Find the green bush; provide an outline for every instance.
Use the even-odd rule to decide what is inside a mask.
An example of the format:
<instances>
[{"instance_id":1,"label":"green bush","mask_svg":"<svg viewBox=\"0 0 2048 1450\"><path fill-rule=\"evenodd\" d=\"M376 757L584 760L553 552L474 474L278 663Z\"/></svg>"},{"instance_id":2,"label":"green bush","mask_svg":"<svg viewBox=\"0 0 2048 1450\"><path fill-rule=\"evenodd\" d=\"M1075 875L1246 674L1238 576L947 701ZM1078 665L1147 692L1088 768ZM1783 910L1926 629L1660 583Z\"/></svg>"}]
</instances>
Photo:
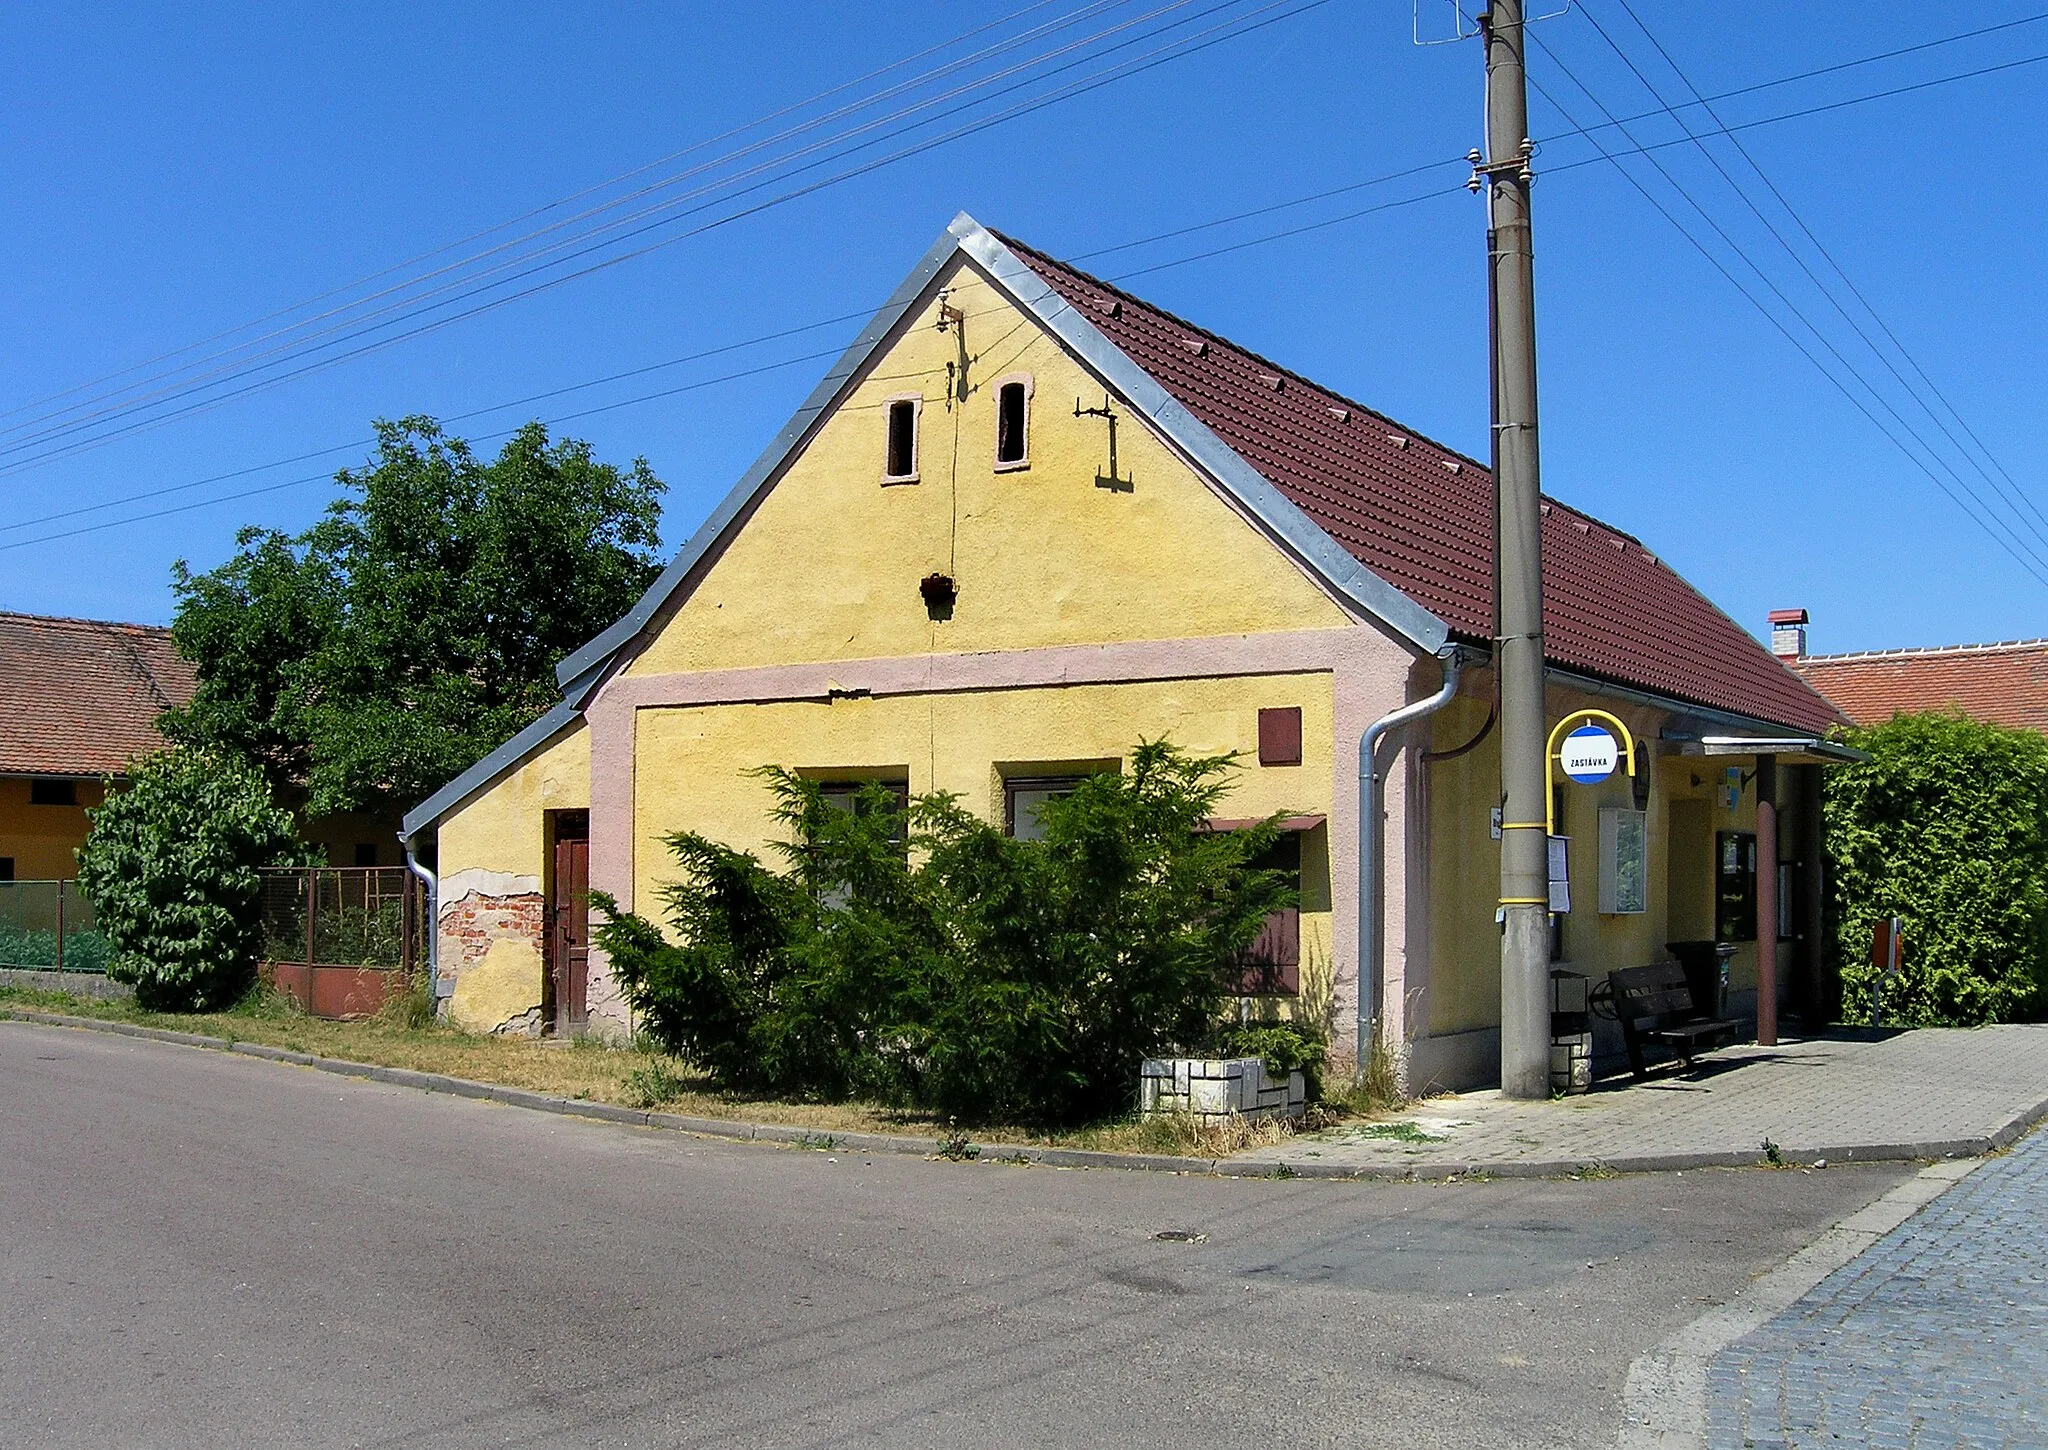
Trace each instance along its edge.
<instances>
[{"instance_id":1,"label":"green bush","mask_svg":"<svg viewBox=\"0 0 2048 1450\"><path fill-rule=\"evenodd\" d=\"M1831 912L1845 1020L1869 1020L1876 973L1870 962L1872 926L1883 917L1898 916L1905 922L1901 977L1884 991L1885 1020L1915 1025L1968 1025L2025 1019L2048 1005L2048 749L2048 740L2031 731L2003 729L1948 712L1898 716L1883 725L1850 731L1846 741L1871 755L1870 763L1839 766L1828 771L1824 812L1829 856L1834 864Z\"/></svg>"},{"instance_id":2,"label":"green bush","mask_svg":"<svg viewBox=\"0 0 2048 1450\"><path fill-rule=\"evenodd\" d=\"M1075 1122L1128 1110L1142 1058L1208 1042L1265 917L1294 898L1283 875L1251 864L1277 837L1273 821L1230 834L1204 829L1222 798L1232 757L1191 757L1160 741L1135 748L1127 775L1096 775L1040 811L1043 840L1015 840L942 794L915 798L904 811L885 787L869 787L851 812L829 806L812 782L771 770L784 870L689 832L668 840L683 876L664 891L669 933L593 893L604 917L595 935L651 1038L733 1090L830 1099L857 1096L927 1108L968 1121Z\"/></svg>"},{"instance_id":3,"label":"green bush","mask_svg":"<svg viewBox=\"0 0 2048 1450\"><path fill-rule=\"evenodd\" d=\"M1294 1021L1254 1021L1229 1024L1217 1030L1207 1047L1210 1054L1219 1058L1261 1057L1269 1075L1283 1080L1294 1071L1303 1072L1307 1096L1312 1102L1323 1097L1322 1073L1327 1059L1327 1039L1321 1031Z\"/></svg>"},{"instance_id":4,"label":"green bush","mask_svg":"<svg viewBox=\"0 0 2048 1450\"><path fill-rule=\"evenodd\" d=\"M273 804L262 775L236 758L200 750L172 749L138 761L125 788L110 791L105 804L90 812L91 829L78 855L80 885L94 904L98 927L112 945L109 976L135 985L139 1005L155 1010L215 1010L233 1004L253 982L261 935L259 869L303 860L290 815Z\"/></svg>"}]
</instances>

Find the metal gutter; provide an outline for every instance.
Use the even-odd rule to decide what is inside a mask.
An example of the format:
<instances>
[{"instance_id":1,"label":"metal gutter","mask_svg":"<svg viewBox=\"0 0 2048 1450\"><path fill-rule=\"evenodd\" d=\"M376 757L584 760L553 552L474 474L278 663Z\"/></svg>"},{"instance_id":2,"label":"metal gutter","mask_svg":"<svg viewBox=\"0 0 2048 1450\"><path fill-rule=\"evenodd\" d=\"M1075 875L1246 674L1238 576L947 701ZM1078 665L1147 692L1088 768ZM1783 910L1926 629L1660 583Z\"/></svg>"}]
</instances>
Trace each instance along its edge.
<instances>
[{"instance_id":1,"label":"metal gutter","mask_svg":"<svg viewBox=\"0 0 2048 1450\"><path fill-rule=\"evenodd\" d=\"M1698 741L1702 754L1707 756L1765 754L1780 756L1797 755L1813 755L1841 763L1867 763L1871 758L1868 753L1840 743L1813 736L1784 737L1704 736Z\"/></svg>"},{"instance_id":2,"label":"metal gutter","mask_svg":"<svg viewBox=\"0 0 2048 1450\"><path fill-rule=\"evenodd\" d=\"M1744 730L1784 735L1785 724L1715 707L1707 706L1646 690L1624 686L1550 665L1546 670L1546 680L1586 693L1644 706L1697 721L1706 726L1718 725L1734 730Z\"/></svg>"},{"instance_id":3,"label":"metal gutter","mask_svg":"<svg viewBox=\"0 0 2048 1450\"><path fill-rule=\"evenodd\" d=\"M426 890L426 908L422 925L426 938L426 952L430 990L437 1000L440 996L440 975L438 969L438 880L436 874L418 861L413 840L402 834L399 838L403 848L407 868L424 883Z\"/></svg>"}]
</instances>

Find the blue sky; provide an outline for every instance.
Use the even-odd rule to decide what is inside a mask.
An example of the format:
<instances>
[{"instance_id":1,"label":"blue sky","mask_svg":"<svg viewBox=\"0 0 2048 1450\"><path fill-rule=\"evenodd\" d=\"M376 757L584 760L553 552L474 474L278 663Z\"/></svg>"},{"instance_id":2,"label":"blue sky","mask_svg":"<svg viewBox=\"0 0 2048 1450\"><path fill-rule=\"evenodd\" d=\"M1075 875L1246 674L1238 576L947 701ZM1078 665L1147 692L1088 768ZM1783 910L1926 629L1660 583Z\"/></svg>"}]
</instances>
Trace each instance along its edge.
<instances>
[{"instance_id":1,"label":"blue sky","mask_svg":"<svg viewBox=\"0 0 2048 1450\"><path fill-rule=\"evenodd\" d=\"M71 511L352 442L376 416L460 413L804 326L877 304L958 209L1112 277L1407 197L1451 193L1127 279L1130 289L1471 453L1486 450L1483 213L1457 166L1138 248L1097 250L1457 156L1479 141L1481 55L1475 41L1418 47L1409 1L1196 0L1139 26L1274 22L1238 38L433 332L108 440L98 431L147 419L123 412L40 444L0 434L0 608L166 621L172 560L217 564L241 524L302 528L335 492L317 481L59 539L52 533L319 474L362 457L353 449L96 513ZM1083 0L959 5L350 6L346 7L16 6L10 12L11 83L1 98L0 428L33 421L38 400L298 303L746 123L989 21L978 39L867 83L867 91L1080 9ZM1752 630L1778 605L1812 609L1814 649L1832 651L2048 634L2048 592L1869 422L1623 178L1536 95L1536 200L1545 488L1639 536ZM2032 432L2048 408L2044 287L2018 123L2041 108L2045 63L1741 131L1746 148L1989 451L1980 474L1915 406L1696 148L1656 150L1672 177L1934 446L1978 494L2019 490L2001 514L2048 559L2048 491ZM815 381L858 324L845 322L453 425L470 436L746 370L751 375L564 423L611 459L645 455L670 486L666 539L686 538ZM1952 8L1894 3L1847 9L1630 0L1669 54L1709 96L2036 13L2039 2ZM1584 122L1596 114L1565 68L1623 117L1657 106L1594 22L1671 98L1684 92L1618 0L1592 0L1537 26L1532 77ZM1742 123L2048 53L2048 20L1727 100L1721 119ZM1635 174L1761 298L1783 308L1665 180L1634 157ZM1819 275L1845 291L1725 141L1716 153ZM1162 8L1108 4L1035 51ZM1455 18L1445 0L1421 0L1423 30L1447 35ZM768 133L757 130L642 177L649 180ZM1678 135L1667 118L1633 127L1643 144Z\"/></svg>"}]
</instances>

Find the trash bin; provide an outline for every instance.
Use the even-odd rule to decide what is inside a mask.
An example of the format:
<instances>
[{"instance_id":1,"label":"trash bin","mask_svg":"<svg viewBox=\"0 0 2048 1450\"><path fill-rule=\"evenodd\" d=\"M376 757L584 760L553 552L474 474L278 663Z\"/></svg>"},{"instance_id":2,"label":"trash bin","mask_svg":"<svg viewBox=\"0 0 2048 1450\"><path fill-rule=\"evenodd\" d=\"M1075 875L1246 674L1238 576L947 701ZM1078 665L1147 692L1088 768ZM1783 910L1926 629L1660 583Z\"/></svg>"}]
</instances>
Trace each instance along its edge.
<instances>
[{"instance_id":1,"label":"trash bin","mask_svg":"<svg viewBox=\"0 0 2048 1450\"><path fill-rule=\"evenodd\" d=\"M1667 948L1683 967L1695 1006L1704 1016L1714 1019L1725 1019L1729 978L1729 963L1736 950L1735 944L1708 940L1667 943Z\"/></svg>"}]
</instances>

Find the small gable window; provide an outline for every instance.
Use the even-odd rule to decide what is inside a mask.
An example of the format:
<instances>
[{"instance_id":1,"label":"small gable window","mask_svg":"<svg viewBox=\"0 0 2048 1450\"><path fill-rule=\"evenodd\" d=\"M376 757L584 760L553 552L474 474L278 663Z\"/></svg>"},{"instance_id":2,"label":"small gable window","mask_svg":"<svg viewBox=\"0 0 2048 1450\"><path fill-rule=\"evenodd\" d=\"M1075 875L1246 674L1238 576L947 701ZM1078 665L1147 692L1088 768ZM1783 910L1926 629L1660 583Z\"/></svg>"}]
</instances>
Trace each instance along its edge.
<instances>
[{"instance_id":1,"label":"small gable window","mask_svg":"<svg viewBox=\"0 0 2048 1450\"><path fill-rule=\"evenodd\" d=\"M1028 421L1031 380L1027 375L1000 379L997 386L997 428L995 461L997 469L1019 469L1028 465Z\"/></svg>"},{"instance_id":2,"label":"small gable window","mask_svg":"<svg viewBox=\"0 0 2048 1450\"><path fill-rule=\"evenodd\" d=\"M75 782L69 779L38 778L31 781L30 790L30 800L32 805L61 806L76 805Z\"/></svg>"},{"instance_id":3,"label":"small gable window","mask_svg":"<svg viewBox=\"0 0 2048 1450\"><path fill-rule=\"evenodd\" d=\"M917 443L921 398L912 396L889 399L886 405L887 433L884 483L916 482L918 477Z\"/></svg>"}]
</instances>

